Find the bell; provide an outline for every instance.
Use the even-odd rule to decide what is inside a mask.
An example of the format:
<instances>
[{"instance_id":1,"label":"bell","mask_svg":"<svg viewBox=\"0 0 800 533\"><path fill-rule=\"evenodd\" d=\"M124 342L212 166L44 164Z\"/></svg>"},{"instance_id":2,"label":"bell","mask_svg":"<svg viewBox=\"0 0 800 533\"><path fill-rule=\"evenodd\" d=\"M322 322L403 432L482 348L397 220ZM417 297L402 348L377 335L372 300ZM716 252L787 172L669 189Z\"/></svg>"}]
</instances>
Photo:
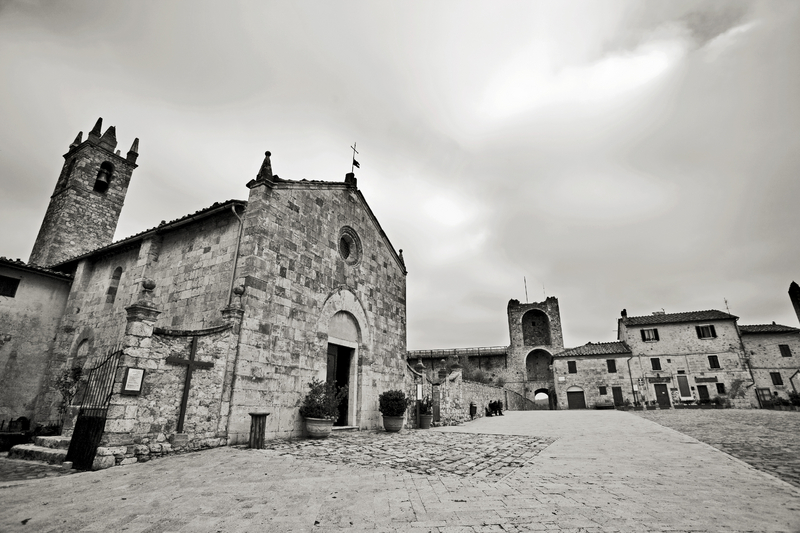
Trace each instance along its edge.
<instances>
[{"instance_id":1,"label":"bell","mask_svg":"<svg viewBox=\"0 0 800 533\"><path fill-rule=\"evenodd\" d=\"M109 172L105 169L101 169L98 173L96 181L94 185L94 190L98 192L104 192L108 189L109 183Z\"/></svg>"}]
</instances>

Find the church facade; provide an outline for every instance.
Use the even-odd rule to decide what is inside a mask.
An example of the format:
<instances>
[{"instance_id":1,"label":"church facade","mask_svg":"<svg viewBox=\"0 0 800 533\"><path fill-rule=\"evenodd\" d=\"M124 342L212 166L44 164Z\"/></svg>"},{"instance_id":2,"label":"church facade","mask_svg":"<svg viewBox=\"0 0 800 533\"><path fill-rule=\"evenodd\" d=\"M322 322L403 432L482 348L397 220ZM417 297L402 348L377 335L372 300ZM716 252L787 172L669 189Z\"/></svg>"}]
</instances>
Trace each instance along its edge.
<instances>
[{"instance_id":1,"label":"church facade","mask_svg":"<svg viewBox=\"0 0 800 533\"><path fill-rule=\"evenodd\" d=\"M337 425L370 428L379 426L378 395L388 389L403 389L406 370L406 271L401 252L395 250L350 174L342 182L285 180L273 174L269 151L256 178L248 182L248 201L228 200L114 243L112 238L138 156L138 138L124 158L117 150L114 127L101 134L100 120L84 142L81 135L71 145L28 264L1 260L2 275L20 286L14 297L0 301L0 337L10 337L0 348L0 378L5 384L24 365L26 373L38 376L38 386L23 392L23 382L13 384L15 397L28 394L24 402L2 399L4 416L26 416L39 424L57 418L61 397L51 384L63 370L78 367L98 378L105 372L111 381L103 444L107 446L171 442L193 447L247 442L252 413L266 414L266 438L300 436L303 430L298 408L312 378L333 379L349 391ZM48 347L19 344L14 324L24 322L21 297L35 290L56 293L47 324L53 333ZM89 383L83 397L100 392ZM55 289L42 288L45 278Z\"/></svg>"}]
</instances>

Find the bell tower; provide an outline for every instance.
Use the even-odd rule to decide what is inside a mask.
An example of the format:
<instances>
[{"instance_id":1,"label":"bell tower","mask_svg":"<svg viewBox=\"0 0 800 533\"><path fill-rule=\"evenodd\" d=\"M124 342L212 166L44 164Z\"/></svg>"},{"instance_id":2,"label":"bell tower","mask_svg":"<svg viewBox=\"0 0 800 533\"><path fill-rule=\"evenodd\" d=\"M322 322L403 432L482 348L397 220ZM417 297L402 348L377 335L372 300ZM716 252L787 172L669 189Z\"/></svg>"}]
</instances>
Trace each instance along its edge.
<instances>
[{"instance_id":1,"label":"bell tower","mask_svg":"<svg viewBox=\"0 0 800 533\"><path fill-rule=\"evenodd\" d=\"M80 131L64 156L65 161L58 179L30 257L29 262L40 266L49 267L111 243L114 235L133 171L136 167L139 138L135 139L126 157L122 157L119 150L115 150L117 145L115 127L111 126L101 135L102 119L100 117L84 142Z\"/></svg>"}]
</instances>

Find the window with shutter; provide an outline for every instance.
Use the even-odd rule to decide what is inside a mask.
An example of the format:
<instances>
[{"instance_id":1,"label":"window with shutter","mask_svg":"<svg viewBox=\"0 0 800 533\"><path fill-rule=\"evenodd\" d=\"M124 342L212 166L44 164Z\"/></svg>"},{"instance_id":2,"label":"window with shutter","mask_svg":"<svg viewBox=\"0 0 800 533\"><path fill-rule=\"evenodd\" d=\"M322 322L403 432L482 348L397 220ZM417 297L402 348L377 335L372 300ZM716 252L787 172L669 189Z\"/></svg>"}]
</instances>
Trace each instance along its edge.
<instances>
[{"instance_id":1,"label":"window with shutter","mask_svg":"<svg viewBox=\"0 0 800 533\"><path fill-rule=\"evenodd\" d=\"M782 357L792 357L792 354L789 346L787 345L779 345L779 347Z\"/></svg>"},{"instance_id":2,"label":"window with shutter","mask_svg":"<svg viewBox=\"0 0 800 533\"><path fill-rule=\"evenodd\" d=\"M617 372L616 365L616 361L612 359L611 360L607 360L607 365L608 373L615 373Z\"/></svg>"},{"instance_id":3,"label":"window with shutter","mask_svg":"<svg viewBox=\"0 0 800 533\"><path fill-rule=\"evenodd\" d=\"M642 339L645 342L652 342L660 340L659 339L658 331L655 327L650 329L644 329L640 330Z\"/></svg>"},{"instance_id":4,"label":"window with shutter","mask_svg":"<svg viewBox=\"0 0 800 533\"><path fill-rule=\"evenodd\" d=\"M571 373L577 373L576 362L574 361L568 361L568 372Z\"/></svg>"},{"instance_id":5,"label":"window with shutter","mask_svg":"<svg viewBox=\"0 0 800 533\"><path fill-rule=\"evenodd\" d=\"M4 296L14 298L16 294L20 279L14 278L9 277L0 275L0 296Z\"/></svg>"},{"instance_id":6,"label":"window with shutter","mask_svg":"<svg viewBox=\"0 0 800 533\"><path fill-rule=\"evenodd\" d=\"M696 330L698 338L703 339L712 338L716 338L715 326L711 325L707 325L705 326L696 326Z\"/></svg>"},{"instance_id":7,"label":"window with shutter","mask_svg":"<svg viewBox=\"0 0 800 533\"><path fill-rule=\"evenodd\" d=\"M651 362L652 370L660 371L662 369L660 361L660 358L651 358Z\"/></svg>"},{"instance_id":8,"label":"window with shutter","mask_svg":"<svg viewBox=\"0 0 800 533\"><path fill-rule=\"evenodd\" d=\"M779 386L784 384L783 383L782 377L780 373L781 372L770 372L770 374L772 381L773 385Z\"/></svg>"},{"instance_id":9,"label":"window with shutter","mask_svg":"<svg viewBox=\"0 0 800 533\"><path fill-rule=\"evenodd\" d=\"M719 369L720 367L718 356L714 355L709 355L711 356L708 356L709 363L709 367L712 369Z\"/></svg>"}]
</instances>

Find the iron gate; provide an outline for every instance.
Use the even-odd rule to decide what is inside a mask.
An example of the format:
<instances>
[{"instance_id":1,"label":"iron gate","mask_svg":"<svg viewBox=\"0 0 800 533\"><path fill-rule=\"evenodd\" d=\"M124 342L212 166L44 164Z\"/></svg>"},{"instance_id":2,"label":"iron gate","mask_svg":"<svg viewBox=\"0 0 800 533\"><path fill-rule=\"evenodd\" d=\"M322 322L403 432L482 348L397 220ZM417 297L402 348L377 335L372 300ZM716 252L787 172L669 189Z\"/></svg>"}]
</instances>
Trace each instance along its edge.
<instances>
[{"instance_id":1,"label":"iron gate","mask_svg":"<svg viewBox=\"0 0 800 533\"><path fill-rule=\"evenodd\" d=\"M118 346L111 350L105 359L96 366L89 370L86 387L80 404L80 408L67 455L65 461L73 461L73 468L85 470L91 469L95 454L99 445L104 429L108 407L111 399L116 374L123 352Z\"/></svg>"}]
</instances>

